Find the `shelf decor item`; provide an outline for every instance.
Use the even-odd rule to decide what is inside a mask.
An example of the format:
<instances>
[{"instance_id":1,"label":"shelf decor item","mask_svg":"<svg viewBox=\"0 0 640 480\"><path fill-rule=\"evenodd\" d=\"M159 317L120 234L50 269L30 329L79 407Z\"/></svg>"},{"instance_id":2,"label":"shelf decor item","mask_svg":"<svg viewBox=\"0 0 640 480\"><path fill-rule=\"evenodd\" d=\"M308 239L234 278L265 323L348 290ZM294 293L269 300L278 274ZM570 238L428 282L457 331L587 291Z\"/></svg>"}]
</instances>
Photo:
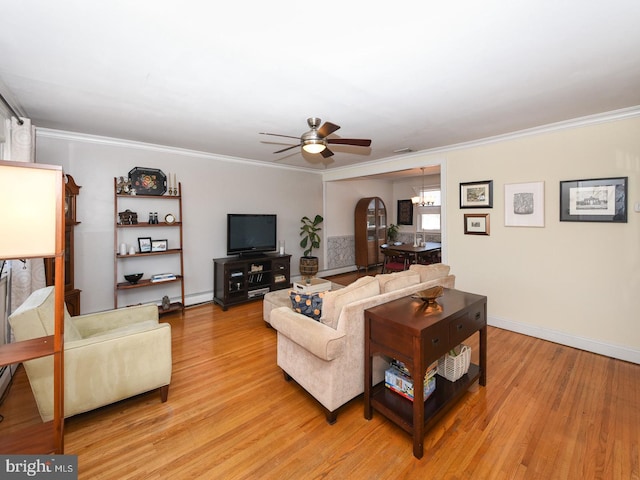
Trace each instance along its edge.
<instances>
[{"instance_id":1,"label":"shelf decor item","mask_svg":"<svg viewBox=\"0 0 640 480\"><path fill-rule=\"evenodd\" d=\"M617 178L607 178L565 181L560 181L560 221L595 222L627 223L627 183L628 177L619 177Z\"/></svg>"},{"instance_id":2,"label":"shelf decor item","mask_svg":"<svg viewBox=\"0 0 640 480\"><path fill-rule=\"evenodd\" d=\"M161 170L141 167L134 167L129 173L129 179L131 183L131 188L135 190L136 195L163 195L167 190L167 177Z\"/></svg>"},{"instance_id":3,"label":"shelf decor item","mask_svg":"<svg viewBox=\"0 0 640 480\"><path fill-rule=\"evenodd\" d=\"M163 252L168 250L168 241L167 239L164 239L160 240L152 240L151 243L151 252Z\"/></svg>"},{"instance_id":4,"label":"shelf decor item","mask_svg":"<svg viewBox=\"0 0 640 480\"><path fill-rule=\"evenodd\" d=\"M128 274L124 275L125 280L126 280L131 284L137 284L138 281L142 278L143 274L144 273L136 273L134 274Z\"/></svg>"},{"instance_id":5,"label":"shelf decor item","mask_svg":"<svg viewBox=\"0 0 640 480\"><path fill-rule=\"evenodd\" d=\"M138 239L139 249L140 253L148 253L152 251L152 241L151 237L138 237Z\"/></svg>"}]
</instances>

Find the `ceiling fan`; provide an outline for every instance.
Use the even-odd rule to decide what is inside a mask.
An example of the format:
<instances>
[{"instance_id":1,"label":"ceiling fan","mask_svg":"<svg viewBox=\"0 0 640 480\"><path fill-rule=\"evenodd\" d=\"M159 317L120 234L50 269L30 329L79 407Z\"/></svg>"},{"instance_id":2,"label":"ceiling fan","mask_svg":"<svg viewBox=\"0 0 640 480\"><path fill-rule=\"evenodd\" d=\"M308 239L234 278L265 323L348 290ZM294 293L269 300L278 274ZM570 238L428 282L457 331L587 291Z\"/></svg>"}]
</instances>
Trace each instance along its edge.
<instances>
[{"instance_id":1,"label":"ceiling fan","mask_svg":"<svg viewBox=\"0 0 640 480\"><path fill-rule=\"evenodd\" d=\"M326 122L321 126L321 118L312 117L307 119L310 130L298 137L264 132L260 132L260 134L300 139L300 143L277 151L272 153L280 153L301 146L303 150L309 153L320 153L325 159L335 154L328 148L328 144L335 144L359 146L367 147L371 145L371 139L325 138L336 131L341 127L330 122Z\"/></svg>"}]
</instances>

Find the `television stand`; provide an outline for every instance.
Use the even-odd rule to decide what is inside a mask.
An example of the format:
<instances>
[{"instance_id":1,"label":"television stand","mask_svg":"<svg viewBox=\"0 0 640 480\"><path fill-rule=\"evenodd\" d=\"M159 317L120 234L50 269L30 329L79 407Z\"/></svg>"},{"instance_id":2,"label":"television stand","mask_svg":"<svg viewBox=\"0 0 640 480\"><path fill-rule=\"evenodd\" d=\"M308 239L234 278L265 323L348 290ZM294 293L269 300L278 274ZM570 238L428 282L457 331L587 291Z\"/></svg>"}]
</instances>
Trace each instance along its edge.
<instances>
[{"instance_id":1,"label":"television stand","mask_svg":"<svg viewBox=\"0 0 640 480\"><path fill-rule=\"evenodd\" d=\"M267 253L251 253L237 256L213 259L214 265L214 289L213 302L221 306L224 312L230 306L262 298L267 292L283 289L290 287L290 261L291 255L287 254Z\"/></svg>"}]
</instances>

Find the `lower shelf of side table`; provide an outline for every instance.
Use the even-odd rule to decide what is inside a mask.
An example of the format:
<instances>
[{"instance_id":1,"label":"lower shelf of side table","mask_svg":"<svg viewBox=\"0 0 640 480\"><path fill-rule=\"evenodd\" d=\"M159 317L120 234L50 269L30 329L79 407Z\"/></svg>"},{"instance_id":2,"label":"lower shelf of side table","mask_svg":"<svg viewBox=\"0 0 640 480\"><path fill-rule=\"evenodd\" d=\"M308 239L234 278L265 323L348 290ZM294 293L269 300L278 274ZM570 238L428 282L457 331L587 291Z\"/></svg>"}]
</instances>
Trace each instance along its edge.
<instances>
[{"instance_id":1,"label":"lower shelf of side table","mask_svg":"<svg viewBox=\"0 0 640 480\"><path fill-rule=\"evenodd\" d=\"M428 429L444 415L464 394L473 383L480 378L480 367L472 363L467 373L455 382L450 381L438 374L436 380L436 389L424 403L425 430ZM413 402L390 390L382 382L372 388L371 403L372 408L391 420L407 432L413 435Z\"/></svg>"}]
</instances>

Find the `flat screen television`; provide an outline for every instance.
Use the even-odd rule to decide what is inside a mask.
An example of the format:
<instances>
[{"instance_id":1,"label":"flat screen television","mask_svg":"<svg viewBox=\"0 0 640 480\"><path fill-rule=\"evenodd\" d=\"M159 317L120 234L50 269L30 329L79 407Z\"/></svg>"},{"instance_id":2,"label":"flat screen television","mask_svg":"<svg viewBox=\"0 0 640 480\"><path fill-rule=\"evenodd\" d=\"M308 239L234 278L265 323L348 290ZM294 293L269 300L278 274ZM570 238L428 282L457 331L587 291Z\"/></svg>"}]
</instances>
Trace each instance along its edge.
<instances>
[{"instance_id":1,"label":"flat screen television","mask_svg":"<svg viewBox=\"0 0 640 480\"><path fill-rule=\"evenodd\" d=\"M244 255L256 253L276 251L277 247L277 216L274 214L227 214L227 255Z\"/></svg>"}]
</instances>

